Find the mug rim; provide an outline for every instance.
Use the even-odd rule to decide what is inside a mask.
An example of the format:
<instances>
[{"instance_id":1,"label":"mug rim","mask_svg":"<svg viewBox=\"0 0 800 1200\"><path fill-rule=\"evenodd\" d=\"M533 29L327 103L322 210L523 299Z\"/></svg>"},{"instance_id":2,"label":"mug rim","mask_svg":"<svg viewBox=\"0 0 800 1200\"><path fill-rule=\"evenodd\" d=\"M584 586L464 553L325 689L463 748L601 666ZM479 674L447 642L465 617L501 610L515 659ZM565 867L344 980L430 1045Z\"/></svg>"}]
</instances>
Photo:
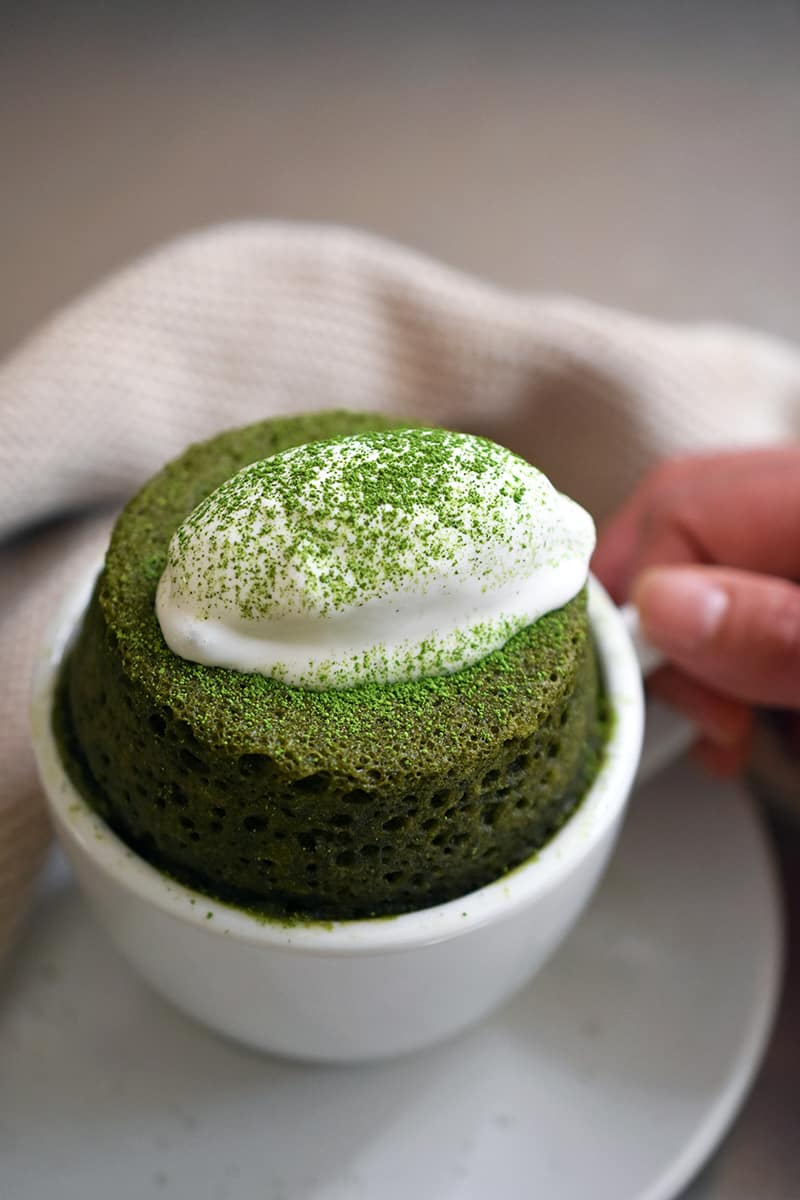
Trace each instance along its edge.
<instances>
[{"instance_id":1,"label":"mug rim","mask_svg":"<svg viewBox=\"0 0 800 1200\"><path fill-rule=\"evenodd\" d=\"M519 865L479 889L441 904L397 915L334 921L268 917L236 907L172 879L134 852L93 809L71 781L59 755L51 718L56 684L61 664L89 601L101 563L94 566L62 601L43 639L34 670L31 710L31 732L35 757L50 813L65 849L89 860L111 883L182 923L202 928L208 936L223 935L243 943L323 956L390 953L449 940L509 917L555 890L612 828L626 805L640 758L644 729L644 702L642 676L637 654L621 613L599 582L589 575L589 619L612 712L603 763L580 805L548 843Z\"/></svg>"}]
</instances>

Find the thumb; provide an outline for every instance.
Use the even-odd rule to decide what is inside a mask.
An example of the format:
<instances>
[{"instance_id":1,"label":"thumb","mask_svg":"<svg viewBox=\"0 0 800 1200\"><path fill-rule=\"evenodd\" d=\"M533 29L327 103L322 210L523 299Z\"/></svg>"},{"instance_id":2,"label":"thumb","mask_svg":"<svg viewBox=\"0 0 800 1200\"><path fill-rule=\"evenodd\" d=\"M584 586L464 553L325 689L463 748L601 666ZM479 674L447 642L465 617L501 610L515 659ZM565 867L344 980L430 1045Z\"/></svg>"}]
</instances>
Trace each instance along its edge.
<instances>
[{"instance_id":1,"label":"thumb","mask_svg":"<svg viewBox=\"0 0 800 1200\"><path fill-rule=\"evenodd\" d=\"M706 566L681 566L647 568L634 583L631 599L637 608L645 636L673 662L690 675L718 691L748 703L800 709L800 587L786 581L740 570Z\"/></svg>"}]
</instances>

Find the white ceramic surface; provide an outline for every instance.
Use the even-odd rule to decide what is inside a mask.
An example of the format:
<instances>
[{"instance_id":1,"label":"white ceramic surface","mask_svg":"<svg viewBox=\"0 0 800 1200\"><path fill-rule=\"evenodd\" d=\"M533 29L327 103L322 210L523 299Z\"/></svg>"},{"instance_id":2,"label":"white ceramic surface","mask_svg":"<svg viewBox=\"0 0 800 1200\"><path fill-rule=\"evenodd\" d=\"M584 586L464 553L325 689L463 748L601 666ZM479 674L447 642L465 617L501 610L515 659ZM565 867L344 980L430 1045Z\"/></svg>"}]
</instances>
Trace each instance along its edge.
<instances>
[{"instance_id":1,"label":"white ceramic surface","mask_svg":"<svg viewBox=\"0 0 800 1200\"><path fill-rule=\"evenodd\" d=\"M780 920L772 867L754 808L740 784L711 782L679 764L636 793L608 873L584 918L535 981L476 1029L436 1049L385 1064L316 1069L249 1053L188 1021L151 991L114 951L63 869L51 872L21 946L5 973L0 1005L0 1187L3 1200L451 1200L666 1200L686 1183L720 1139L756 1069L770 1025L779 981Z\"/></svg>"},{"instance_id":2,"label":"white ceramic surface","mask_svg":"<svg viewBox=\"0 0 800 1200\"><path fill-rule=\"evenodd\" d=\"M84 892L119 948L153 985L182 1009L220 1031L256 1047L310 1060L353 1061L401 1053L434 1043L476 1022L530 979L565 936L593 893L615 842L639 759L643 729L642 683L637 658L621 615L596 582L590 588L590 617L616 719L603 766L579 810L537 857L496 882L457 901L387 920L292 926L260 921L172 882L130 851L89 808L68 780L60 762L51 729L52 694L58 665L85 605L92 580L88 579L64 604L45 642L34 685L33 738L40 772L58 835Z\"/></svg>"}]
</instances>

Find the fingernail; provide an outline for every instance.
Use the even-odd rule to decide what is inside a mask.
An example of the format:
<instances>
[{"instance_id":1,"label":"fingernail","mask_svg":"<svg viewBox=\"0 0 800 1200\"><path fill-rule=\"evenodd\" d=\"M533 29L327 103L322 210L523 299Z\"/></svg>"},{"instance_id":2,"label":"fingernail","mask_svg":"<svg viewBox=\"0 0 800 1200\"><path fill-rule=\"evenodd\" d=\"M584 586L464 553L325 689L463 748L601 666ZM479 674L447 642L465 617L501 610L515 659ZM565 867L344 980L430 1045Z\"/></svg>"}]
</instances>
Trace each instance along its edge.
<instances>
[{"instance_id":1,"label":"fingernail","mask_svg":"<svg viewBox=\"0 0 800 1200\"><path fill-rule=\"evenodd\" d=\"M708 642L719 628L729 604L729 598L726 591L704 576L703 568L661 567L647 569L636 579L632 592L632 599L639 612L641 624L647 638L664 652L686 654L697 650Z\"/></svg>"}]
</instances>

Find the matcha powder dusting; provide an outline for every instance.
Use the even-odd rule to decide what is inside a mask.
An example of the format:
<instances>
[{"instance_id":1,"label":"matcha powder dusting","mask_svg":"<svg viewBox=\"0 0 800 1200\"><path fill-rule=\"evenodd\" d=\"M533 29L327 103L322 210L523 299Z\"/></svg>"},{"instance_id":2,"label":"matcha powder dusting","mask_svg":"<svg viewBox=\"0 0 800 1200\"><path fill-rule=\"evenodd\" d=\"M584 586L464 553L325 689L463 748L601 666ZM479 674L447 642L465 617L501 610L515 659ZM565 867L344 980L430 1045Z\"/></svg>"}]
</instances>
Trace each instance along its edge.
<instances>
[{"instance_id":1,"label":"matcha powder dusting","mask_svg":"<svg viewBox=\"0 0 800 1200\"><path fill-rule=\"evenodd\" d=\"M155 604L166 643L178 655L196 663L263 675L304 688L327 690L369 683L394 683L457 672L504 645L512 635L571 600L585 584L595 536L591 517L574 502L558 493L543 474L503 447L482 438L436 429L403 429L361 433L297 446L245 467L201 502L173 535Z\"/></svg>"}]
</instances>

